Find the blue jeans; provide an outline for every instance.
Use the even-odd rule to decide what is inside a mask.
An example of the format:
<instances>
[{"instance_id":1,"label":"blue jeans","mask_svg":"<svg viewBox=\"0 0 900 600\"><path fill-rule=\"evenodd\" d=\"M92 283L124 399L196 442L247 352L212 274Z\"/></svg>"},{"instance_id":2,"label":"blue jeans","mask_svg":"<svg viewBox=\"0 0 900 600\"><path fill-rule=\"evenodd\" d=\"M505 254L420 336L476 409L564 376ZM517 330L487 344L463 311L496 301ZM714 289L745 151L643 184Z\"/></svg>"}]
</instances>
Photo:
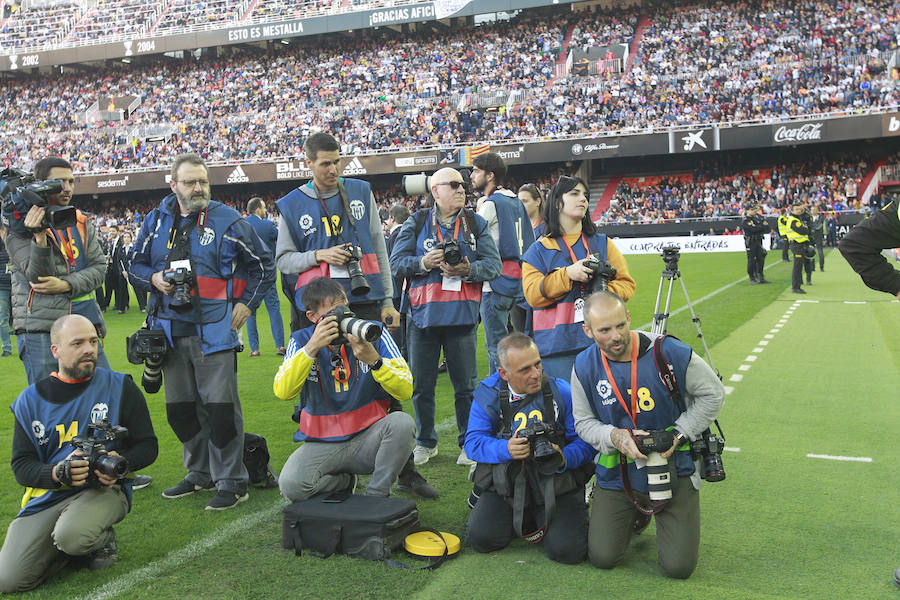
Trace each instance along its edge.
<instances>
[{"instance_id":1,"label":"blue jeans","mask_svg":"<svg viewBox=\"0 0 900 600\"><path fill-rule=\"evenodd\" d=\"M543 372L550 377L554 377L562 379L568 382L571 380L572 370L574 366L575 359L580 351L574 353L557 355L549 357L542 357L542 362Z\"/></svg>"},{"instance_id":2,"label":"blue jeans","mask_svg":"<svg viewBox=\"0 0 900 600\"><path fill-rule=\"evenodd\" d=\"M410 367L413 377L413 402L416 414L417 444L431 448L437 445L438 438L434 427L435 411L435 392L438 363L442 347L446 359L449 376L454 389L454 396L456 419L459 434L457 444L462 448L474 391L477 384L476 345L476 325L471 325L419 328L410 317L407 322L407 334Z\"/></svg>"},{"instance_id":3,"label":"blue jeans","mask_svg":"<svg viewBox=\"0 0 900 600\"><path fill-rule=\"evenodd\" d=\"M272 286L264 298L264 302L269 316L271 330L276 348L280 348L285 347L285 339L282 318L280 312L280 306L277 286ZM247 328L248 340L251 351L259 351L259 338L256 320L256 310L248 319L246 323Z\"/></svg>"},{"instance_id":4,"label":"blue jeans","mask_svg":"<svg viewBox=\"0 0 900 600\"><path fill-rule=\"evenodd\" d=\"M2 351L7 352L11 352L12 348L10 334L10 308L11 290L0 290L0 345L2 345Z\"/></svg>"},{"instance_id":5,"label":"blue jeans","mask_svg":"<svg viewBox=\"0 0 900 600\"><path fill-rule=\"evenodd\" d=\"M489 376L498 370L499 364L497 357L497 343L509 333L508 325L510 312L516 304L516 298L503 295L492 291L483 293L480 309L481 318L484 328L486 347L489 358Z\"/></svg>"},{"instance_id":6,"label":"blue jeans","mask_svg":"<svg viewBox=\"0 0 900 600\"><path fill-rule=\"evenodd\" d=\"M50 332L40 332L38 333L21 333L17 335L18 350L20 358L24 364L28 383L32 384L47 377L53 372L58 370L58 360L53 357L50 348ZM98 352L97 367L112 370L101 344Z\"/></svg>"}]
</instances>

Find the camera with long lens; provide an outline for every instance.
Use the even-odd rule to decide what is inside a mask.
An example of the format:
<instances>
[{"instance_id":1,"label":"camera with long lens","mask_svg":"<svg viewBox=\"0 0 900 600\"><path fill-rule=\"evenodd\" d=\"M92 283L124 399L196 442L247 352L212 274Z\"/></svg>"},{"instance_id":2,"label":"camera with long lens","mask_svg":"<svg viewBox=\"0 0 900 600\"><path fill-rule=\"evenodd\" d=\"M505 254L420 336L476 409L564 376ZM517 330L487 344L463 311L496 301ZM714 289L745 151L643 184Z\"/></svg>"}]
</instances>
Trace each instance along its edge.
<instances>
[{"instance_id":1,"label":"camera with long lens","mask_svg":"<svg viewBox=\"0 0 900 600\"><path fill-rule=\"evenodd\" d=\"M726 476L721 456L724 449L725 440L721 437L717 436L708 429L701 434L699 438L691 443L691 449L693 460L701 460L701 478L711 482L716 482L724 480Z\"/></svg>"},{"instance_id":2,"label":"camera with long lens","mask_svg":"<svg viewBox=\"0 0 900 600\"><path fill-rule=\"evenodd\" d=\"M172 265L171 268L163 272L163 282L175 286L169 302L169 307L177 313L182 314L192 311L193 306L190 294L190 290L194 281L193 274L189 266L176 266Z\"/></svg>"},{"instance_id":3,"label":"camera with long lens","mask_svg":"<svg viewBox=\"0 0 900 600\"><path fill-rule=\"evenodd\" d=\"M589 281L589 288L591 292L603 290L607 290L609 282L615 279L617 271L608 261L602 260L596 255L590 255L582 264L593 272Z\"/></svg>"},{"instance_id":4,"label":"camera with long lens","mask_svg":"<svg viewBox=\"0 0 900 600\"><path fill-rule=\"evenodd\" d=\"M346 334L350 334L369 342L374 342L379 339L382 334L382 327L376 323L357 318L354 312L344 305L340 305L333 308L326 316L336 316L339 332L339 337L330 344L333 346L337 346L347 343Z\"/></svg>"},{"instance_id":5,"label":"camera with long lens","mask_svg":"<svg viewBox=\"0 0 900 600\"><path fill-rule=\"evenodd\" d=\"M663 246L661 254L668 271L678 271L678 264L680 256L680 248L674 244Z\"/></svg>"},{"instance_id":6,"label":"camera with long lens","mask_svg":"<svg viewBox=\"0 0 900 600\"><path fill-rule=\"evenodd\" d=\"M444 254L444 261L451 266L455 266L463 262L463 254L461 249L457 240L451 239L439 243L434 246L435 249L443 250Z\"/></svg>"},{"instance_id":7,"label":"camera with long lens","mask_svg":"<svg viewBox=\"0 0 900 600\"><path fill-rule=\"evenodd\" d=\"M402 186L404 193L408 196L417 196L430 194L432 182L432 176L424 173L402 176ZM471 182L470 176L471 172L467 169L460 169L459 171L462 177L465 189L469 190Z\"/></svg>"},{"instance_id":8,"label":"camera with long lens","mask_svg":"<svg viewBox=\"0 0 900 600\"><path fill-rule=\"evenodd\" d=\"M536 460L546 460L555 458L559 455L553 447L552 443L556 432L553 426L542 421L535 421L517 432L516 437L527 439L532 453Z\"/></svg>"},{"instance_id":9,"label":"camera with long lens","mask_svg":"<svg viewBox=\"0 0 900 600\"><path fill-rule=\"evenodd\" d=\"M653 430L646 435L634 433L633 438L639 451L648 457L646 463L648 482L648 491L651 501L660 502L672 499L672 484L671 475L667 459L662 457L661 453L668 451L674 443L674 434L672 430Z\"/></svg>"},{"instance_id":10,"label":"camera with long lens","mask_svg":"<svg viewBox=\"0 0 900 600\"><path fill-rule=\"evenodd\" d=\"M371 289L362 271L361 265L361 261L363 257L362 249L358 246L346 243L345 247L350 254L347 264L347 267L350 279L350 287L351 295L360 296L368 294Z\"/></svg>"},{"instance_id":11,"label":"camera with long lens","mask_svg":"<svg viewBox=\"0 0 900 600\"><path fill-rule=\"evenodd\" d=\"M126 353L128 361L134 364L145 364L141 382L143 389L149 393L158 393L162 383L162 367L165 355L168 351L168 342L164 332L160 330L151 330L142 328L126 339Z\"/></svg>"},{"instance_id":12,"label":"camera with long lens","mask_svg":"<svg viewBox=\"0 0 900 600\"><path fill-rule=\"evenodd\" d=\"M106 447L107 443L117 440L125 439L128 435L127 428L110 424L107 418L95 423L88 424L86 435L72 438L71 443L82 455L73 457L68 460L84 460L88 461L89 474L86 486L91 487L99 487L100 483L94 471L98 471L107 476L119 479L125 476L128 471L128 462L123 456L110 455Z\"/></svg>"},{"instance_id":13,"label":"camera with long lens","mask_svg":"<svg viewBox=\"0 0 900 600\"><path fill-rule=\"evenodd\" d=\"M33 232L48 228L61 229L75 226L77 221L76 209L72 206L49 206L49 198L63 191L63 182L57 178L38 182L31 173L7 166L0 174L0 204L3 221L11 231L19 233ZM46 209L39 228L29 228L24 225L26 215L34 205Z\"/></svg>"}]
</instances>

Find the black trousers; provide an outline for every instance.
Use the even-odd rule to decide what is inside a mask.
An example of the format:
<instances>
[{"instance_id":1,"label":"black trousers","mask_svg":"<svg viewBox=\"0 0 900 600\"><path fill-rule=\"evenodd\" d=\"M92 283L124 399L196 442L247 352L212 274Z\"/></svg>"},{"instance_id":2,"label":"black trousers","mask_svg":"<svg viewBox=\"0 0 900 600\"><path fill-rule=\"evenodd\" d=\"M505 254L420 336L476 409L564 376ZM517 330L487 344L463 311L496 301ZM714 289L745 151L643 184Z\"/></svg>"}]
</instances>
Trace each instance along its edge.
<instances>
[{"instance_id":1,"label":"black trousers","mask_svg":"<svg viewBox=\"0 0 900 600\"><path fill-rule=\"evenodd\" d=\"M819 270L824 272L824 259L823 242L823 238L815 238L813 241L815 245L817 252L819 263Z\"/></svg>"},{"instance_id":2,"label":"black trousers","mask_svg":"<svg viewBox=\"0 0 900 600\"><path fill-rule=\"evenodd\" d=\"M555 512L543 538L544 551L551 560L567 564L576 564L582 562L587 556L588 515L584 499L584 490L582 486L573 491L557 497ZM477 552L486 553L499 550L507 546L516 536L513 526L513 513L511 504L493 491L484 491L471 513L467 524L466 535L468 545ZM543 523L544 515L543 507L525 507L524 523L535 523L535 528ZM523 525L523 529L527 529L527 525Z\"/></svg>"},{"instance_id":3,"label":"black trousers","mask_svg":"<svg viewBox=\"0 0 900 600\"><path fill-rule=\"evenodd\" d=\"M751 281L764 279L763 272L765 256L763 247L761 241L751 243L746 250L747 258L747 272Z\"/></svg>"},{"instance_id":4,"label":"black trousers","mask_svg":"<svg viewBox=\"0 0 900 600\"><path fill-rule=\"evenodd\" d=\"M813 268L812 262L806 258L806 249L809 243L800 243L791 241L791 250L793 257L792 280L792 289L800 289L803 281L803 272L805 271L808 279L810 279Z\"/></svg>"}]
</instances>

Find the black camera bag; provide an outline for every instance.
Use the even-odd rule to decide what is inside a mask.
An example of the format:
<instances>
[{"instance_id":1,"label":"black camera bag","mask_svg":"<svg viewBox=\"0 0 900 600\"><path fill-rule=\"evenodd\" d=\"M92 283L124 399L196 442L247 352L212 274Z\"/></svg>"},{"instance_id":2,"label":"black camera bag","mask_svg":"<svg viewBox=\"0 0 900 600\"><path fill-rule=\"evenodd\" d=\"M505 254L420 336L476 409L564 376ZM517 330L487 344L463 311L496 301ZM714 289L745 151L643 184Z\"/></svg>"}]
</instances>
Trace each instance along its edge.
<instances>
[{"instance_id":1,"label":"black camera bag","mask_svg":"<svg viewBox=\"0 0 900 600\"><path fill-rule=\"evenodd\" d=\"M407 535L419 529L419 519L416 505L413 501L401 498L351 495L341 502L325 502L326 493L304 501L290 504L283 509L282 547L294 550L299 557L304 550L320 553L326 558L334 554L344 554L351 557L380 561L388 560L392 549L400 547Z\"/></svg>"},{"instance_id":2,"label":"black camera bag","mask_svg":"<svg viewBox=\"0 0 900 600\"><path fill-rule=\"evenodd\" d=\"M278 477L269 465L270 457L266 439L261 435L245 432L244 437L243 462L249 474L249 482L260 487L269 488L278 486Z\"/></svg>"}]
</instances>

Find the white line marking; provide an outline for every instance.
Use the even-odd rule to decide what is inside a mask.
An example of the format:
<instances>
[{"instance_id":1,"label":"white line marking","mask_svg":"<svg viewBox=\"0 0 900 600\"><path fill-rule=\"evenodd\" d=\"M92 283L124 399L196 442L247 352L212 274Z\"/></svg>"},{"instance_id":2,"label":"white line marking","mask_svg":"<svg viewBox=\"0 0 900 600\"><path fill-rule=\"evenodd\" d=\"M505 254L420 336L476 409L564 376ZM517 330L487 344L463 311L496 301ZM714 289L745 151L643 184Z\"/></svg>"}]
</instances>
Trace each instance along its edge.
<instances>
[{"instance_id":1,"label":"white line marking","mask_svg":"<svg viewBox=\"0 0 900 600\"><path fill-rule=\"evenodd\" d=\"M764 337L764 339L768 339L769 340L774 339L774 335L770 334L765 334Z\"/></svg>"},{"instance_id":2,"label":"white line marking","mask_svg":"<svg viewBox=\"0 0 900 600\"><path fill-rule=\"evenodd\" d=\"M728 446L724 447L725 452L726 451L733 452L741 452L741 450L740 448L732 447L727 447Z\"/></svg>"},{"instance_id":3,"label":"white line marking","mask_svg":"<svg viewBox=\"0 0 900 600\"><path fill-rule=\"evenodd\" d=\"M739 382L743 379L743 375L739 374L734 374L730 377L729 381L735 382Z\"/></svg>"},{"instance_id":4,"label":"white line marking","mask_svg":"<svg viewBox=\"0 0 900 600\"><path fill-rule=\"evenodd\" d=\"M816 458L841 461L862 462L870 463L873 462L873 459L869 457L853 457L839 456L816 454L811 454L811 453L806 456L812 458Z\"/></svg>"},{"instance_id":5,"label":"white line marking","mask_svg":"<svg viewBox=\"0 0 900 600\"><path fill-rule=\"evenodd\" d=\"M760 347L759 347L752 349L752 352L756 353L760 353L764 351L764 348Z\"/></svg>"},{"instance_id":6,"label":"white line marking","mask_svg":"<svg viewBox=\"0 0 900 600\"><path fill-rule=\"evenodd\" d=\"M796 302L801 303L819 303L819 301L817 300L799 300Z\"/></svg>"},{"instance_id":7,"label":"white line marking","mask_svg":"<svg viewBox=\"0 0 900 600\"><path fill-rule=\"evenodd\" d=\"M769 341L767 340L761 340L757 343L761 346L765 346L769 344Z\"/></svg>"},{"instance_id":8,"label":"white line marking","mask_svg":"<svg viewBox=\"0 0 900 600\"><path fill-rule=\"evenodd\" d=\"M743 371L748 371L751 369L752 365L747 364L743 364L738 367L738 370Z\"/></svg>"},{"instance_id":9,"label":"white line marking","mask_svg":"<svg viewBox=\"0 0 900 600\"><path fill-rule=\"evenodd\" d=\"M210 549L221 544L231 538L237 537L253 529L260 524L274 520L288 501L284 500L258 512L244 516L224 526L201 540L192 542L180 549L169 553L164 557L141 568L130 572L101 586L82 598L93 600L103 600L109 598L125 596L126 591L140 585L151 585L161 574L174 571L180 566L191 561Z\"/></svg>"},{"instance_id":10,"label":"white line marking","mask_svg":"<svg viewBox=\"0 0 900 600\"><path fill-rule=\"evenodd\" d=\"M726 395L730 395L734 390L735 388L732 386L723 386Z\"/></svg>"},{"instance_id":11,"label":"white line marking","mask_svg":"<svg viewBox=\"0 0 900 600\"><path fill-rule=\"evenodd\" d=\"M758 356L754 355L751 354L745 358L745 362L753 362L757 360L758 358Z\"/></svg>"},{"instance_id":12,"label":"white line marking","mask_svg":"<svg viewBox=\"0 0 900 600\"><path fill-rule=\"evenodd\" d=\"M780 330L776 328L772 328L769 333L771 334L775 334L779 332Z\"/></svg>"},{"instance_id":13,"label":"white line marking","mask_svg":"<svg viewBox=\"0 0 900 600\"><path fill-rule=\"evenodd\" d=\"M842 303L846 304L855 305L864 305L868 303L864 301L845 301Z\"/></svg>"}]
</instances>

